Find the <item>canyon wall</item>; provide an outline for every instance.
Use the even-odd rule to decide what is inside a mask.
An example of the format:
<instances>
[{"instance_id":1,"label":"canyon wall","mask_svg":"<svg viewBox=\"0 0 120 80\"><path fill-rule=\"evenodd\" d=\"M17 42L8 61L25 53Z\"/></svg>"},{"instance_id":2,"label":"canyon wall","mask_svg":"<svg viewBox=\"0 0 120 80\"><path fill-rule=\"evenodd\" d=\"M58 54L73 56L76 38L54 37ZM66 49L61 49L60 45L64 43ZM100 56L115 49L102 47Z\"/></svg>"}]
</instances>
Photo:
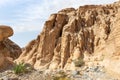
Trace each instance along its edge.
<instances>
[{"instance_id":1,"label":"canyon wall","mask_svg":"<svg viewBox=\"0 0 120 80\"><path fill-rule=\"evenodd\" d=\"M70 8L63 9L57 13L51 15L47 21L45 22L44 27L42 31L38 36L37 39L33 40L26 46L24 50L20 56L16 61L19 62L23 62L31 64L36 69L46 68L47 69L61 69L59 68L66 69L72 69L75 67L74 62L74 60L81 59L86 63L84 64L88 66L93 65L101 65L105 66L107 70L115 73L119 75L120 75L120 68L119 70L120 64L120 50L119 52L120 46L120 2L117 2L112 4L106 5L90 5L80 6L78 9Z\"/></svg>"}]
</instances>

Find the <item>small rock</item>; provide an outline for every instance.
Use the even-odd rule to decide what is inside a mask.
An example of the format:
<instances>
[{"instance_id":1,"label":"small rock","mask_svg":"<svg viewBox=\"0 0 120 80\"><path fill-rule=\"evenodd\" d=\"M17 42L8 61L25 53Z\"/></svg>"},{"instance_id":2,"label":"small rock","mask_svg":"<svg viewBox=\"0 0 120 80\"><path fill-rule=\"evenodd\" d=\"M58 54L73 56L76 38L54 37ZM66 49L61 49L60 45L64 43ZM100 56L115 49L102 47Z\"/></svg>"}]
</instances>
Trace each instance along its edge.
<instances>
[{"instance_id":1,"label":"small rock","mask_svg":"<svg viewBox=\"0 0 120 80\"><path fill-rule=\"evenodd\" d=\"M81 78L81 75L77 75L73 78Z\"/></svg>"},{"instance_id":2,"label":"small rock","mask_svg":"<svg viewBox=\"0 0 120 80\"><path fill-rule=\"evenodd\" d=\"M99 71L99 67L97 65L94 69L94 71Z\"/></svg>"},{"instance_id":3,"label":"small rock","mask_svg":"<svg viewBox=\"0 0 120 80\"><path fill-rule=\"evenodd\" d=\"M78 73L80 72L75 70L70 73L74 76L80 74Z\"/></svg>"},{"instance_id":4,"label":"small rock","mask_svg":"<svg viewBox=\"0 0 120 80\"><path fill-rule=\"evenodd\" d=\"M0 80L3 80L1 77Z\"/></svg>"},{"instance_id":5,"label":"small rock","mask_svg":"<svg viewBox=\"0 0 120 80\"><path fill-rule=\"evenodd\" d=\"M19 80L17 77L15 78L9 78L9 80Z\"/></svg>"},{"instance_id":6,"label":"small rock","mask_svg":"<svg viewBox=\"0 0 120 80\"><path fill-rule=\"evenodd\" d=\"M86 66L82 68L83 71L87 69L89 67Z\"/></svg>"},{"instance_id":7,"label":"small rock","mask_svg":"<svg viewBox=\"0 0 120 80\"><path fill-rule=\"evenodd\" d=\"M44 73L46 75L50 74L51 72L51 70L47 69L49 70L45 70Z\"/></svg>"},{"instance_id":8,"label":"small rock","mask_svg":"<svg viewBox=\"0 0 120 80\"><path fill-rule=\"evenodd\" d=\"M41 74L43 74L45 72L41 70L41 71L38 72Z\"/></svg>"},{"instance_id":9,"label":"small rock","mask_svg":"<svg viewBox=\"0 0 120 80\"><path fill-rule=\"evenodd\" d=\"M0 79L2 80L8 80L10 79L6 76L5 76Z\"/></svg>"},{"instance_id":10,"label":"small rock","mask_svg":"<svg viewBox=\"0 0 120 80\"><path fill-rule=\"evenodd\" d=\"M8 74L10 74L14 72L10 70L9 70L4 72Z\"/></svg>"},{"instance_id":11,"label":"small rock","mask_svg":"<svg viewBox=\"0 0 120 80\"><path fill-rule=\"evenodd\" d=\"M82 77L83 79L87 79L89 77L88 74L84 73Z\"/></svg>"}]
</instances>

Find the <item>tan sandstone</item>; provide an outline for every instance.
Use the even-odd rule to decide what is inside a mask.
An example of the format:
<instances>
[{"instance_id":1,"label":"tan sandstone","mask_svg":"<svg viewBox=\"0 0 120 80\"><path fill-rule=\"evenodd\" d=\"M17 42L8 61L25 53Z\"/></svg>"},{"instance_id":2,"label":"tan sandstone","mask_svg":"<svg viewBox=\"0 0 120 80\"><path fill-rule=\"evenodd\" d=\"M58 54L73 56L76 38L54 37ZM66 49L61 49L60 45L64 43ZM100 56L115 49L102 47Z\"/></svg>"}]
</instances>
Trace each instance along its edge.
<instances>
[{"instance_id":1,"label":"tan sandstone","mask_svg":"<svg viewBox=\"0 0 120 80\"><path fill-rule=\"evenodd\" d=\"M0 41L2 41L7 38L13 35L13 31L11 27L10 26L0 25Z\"/></svg>"},{"instance_id":2,"label":"tan sandstone","mask_svg":"<svg viewBox=\"0 0 120 80\"><path fill-rule=\"evenodd\" d=\"M56 69L63 68L71 69L71 64L73 64L72 60L83 56L83 60L85 60L85 65L96 65L100 64L106 67L106 69L112 73L116 74L120 77L120 63L119 65L120 57L120 8L120 2L117 2L112 4L106 5L89 5L81 6L77 9L71 8L67 8L62 10L55 14L52 14L49 19L45 22L43 30L38 36L37 39L36 39L32 41L26 46L24 50L20 56L16 61L19 62L23 62L28 63L34 66L34 68L39 69L43 68Z\"/></svg>"},{"instance_id":3,"label":"tan sandstone","mask_svg":"<svg viewBox=\"0 0 120 80\"><path fill-rule=\"evenodd\" d=\"M9 67L13 65L13 60L14 60L19 57L19 56L21 53L22 52L20 47L9 39L7 38L13 35L13 31L11 27L7 26L0 25L0 71Z\"/></svg>"}]
</instances>

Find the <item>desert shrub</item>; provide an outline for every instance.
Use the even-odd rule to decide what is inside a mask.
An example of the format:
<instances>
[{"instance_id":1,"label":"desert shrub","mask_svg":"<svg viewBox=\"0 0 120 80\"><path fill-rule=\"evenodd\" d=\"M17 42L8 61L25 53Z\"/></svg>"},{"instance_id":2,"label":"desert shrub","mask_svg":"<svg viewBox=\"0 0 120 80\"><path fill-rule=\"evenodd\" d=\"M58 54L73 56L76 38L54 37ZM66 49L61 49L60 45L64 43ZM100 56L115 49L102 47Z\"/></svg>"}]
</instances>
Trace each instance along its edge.
<instances>
[{"instance_id":1,"label":"desert shrub","mask_svg":"<svg viewBox=\"0 0 120 80\"><path fill-rule=\"evenodd\" d=\"M73 60L73 64L74 63L76 67L81 67L84 63L83 59L81 58Z\"/></svg>"},{"instance_id":2,"label":"desert shrub","mask_svg":"<svg viewBox=\"0 0 120 80\"><path fill-rule=\"evenodd\" d=\"M24 63L18 63L20 64L16 64L13 70L15 74L25 73L24 72L26 71L26 67L25 67Z\"/></svg>"}]
</instances>

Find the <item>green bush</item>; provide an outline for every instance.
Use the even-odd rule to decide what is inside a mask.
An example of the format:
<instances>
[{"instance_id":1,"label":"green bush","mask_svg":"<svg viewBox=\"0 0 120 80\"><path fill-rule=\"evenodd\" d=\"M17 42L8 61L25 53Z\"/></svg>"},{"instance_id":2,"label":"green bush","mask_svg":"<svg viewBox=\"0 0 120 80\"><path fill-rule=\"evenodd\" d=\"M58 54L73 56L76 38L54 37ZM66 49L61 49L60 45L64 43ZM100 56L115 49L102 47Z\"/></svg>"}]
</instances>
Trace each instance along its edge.
<instances>
[{"instance_id":1,"label":"green bush","mask_svg":"<svg viewBox=\"0 0 120 80\"><path fill-rule=\"evenodd\" d=\"M73 64L74 63L76 67L81 67L84 63L83 59L81 58L73 60Z\"/></svg>"},{"instance_id":2,"label":"green bush","mask_svg":"<svg viewBox=\"0 0 120 80\"><path fill-rule=\"evenodd\" d=\"M26 71L26 67L25 67L24 63L20 63L16 65L13 70L14 70L14 73L17 74L24 73Z\"/></svg>"}]
</instances>

